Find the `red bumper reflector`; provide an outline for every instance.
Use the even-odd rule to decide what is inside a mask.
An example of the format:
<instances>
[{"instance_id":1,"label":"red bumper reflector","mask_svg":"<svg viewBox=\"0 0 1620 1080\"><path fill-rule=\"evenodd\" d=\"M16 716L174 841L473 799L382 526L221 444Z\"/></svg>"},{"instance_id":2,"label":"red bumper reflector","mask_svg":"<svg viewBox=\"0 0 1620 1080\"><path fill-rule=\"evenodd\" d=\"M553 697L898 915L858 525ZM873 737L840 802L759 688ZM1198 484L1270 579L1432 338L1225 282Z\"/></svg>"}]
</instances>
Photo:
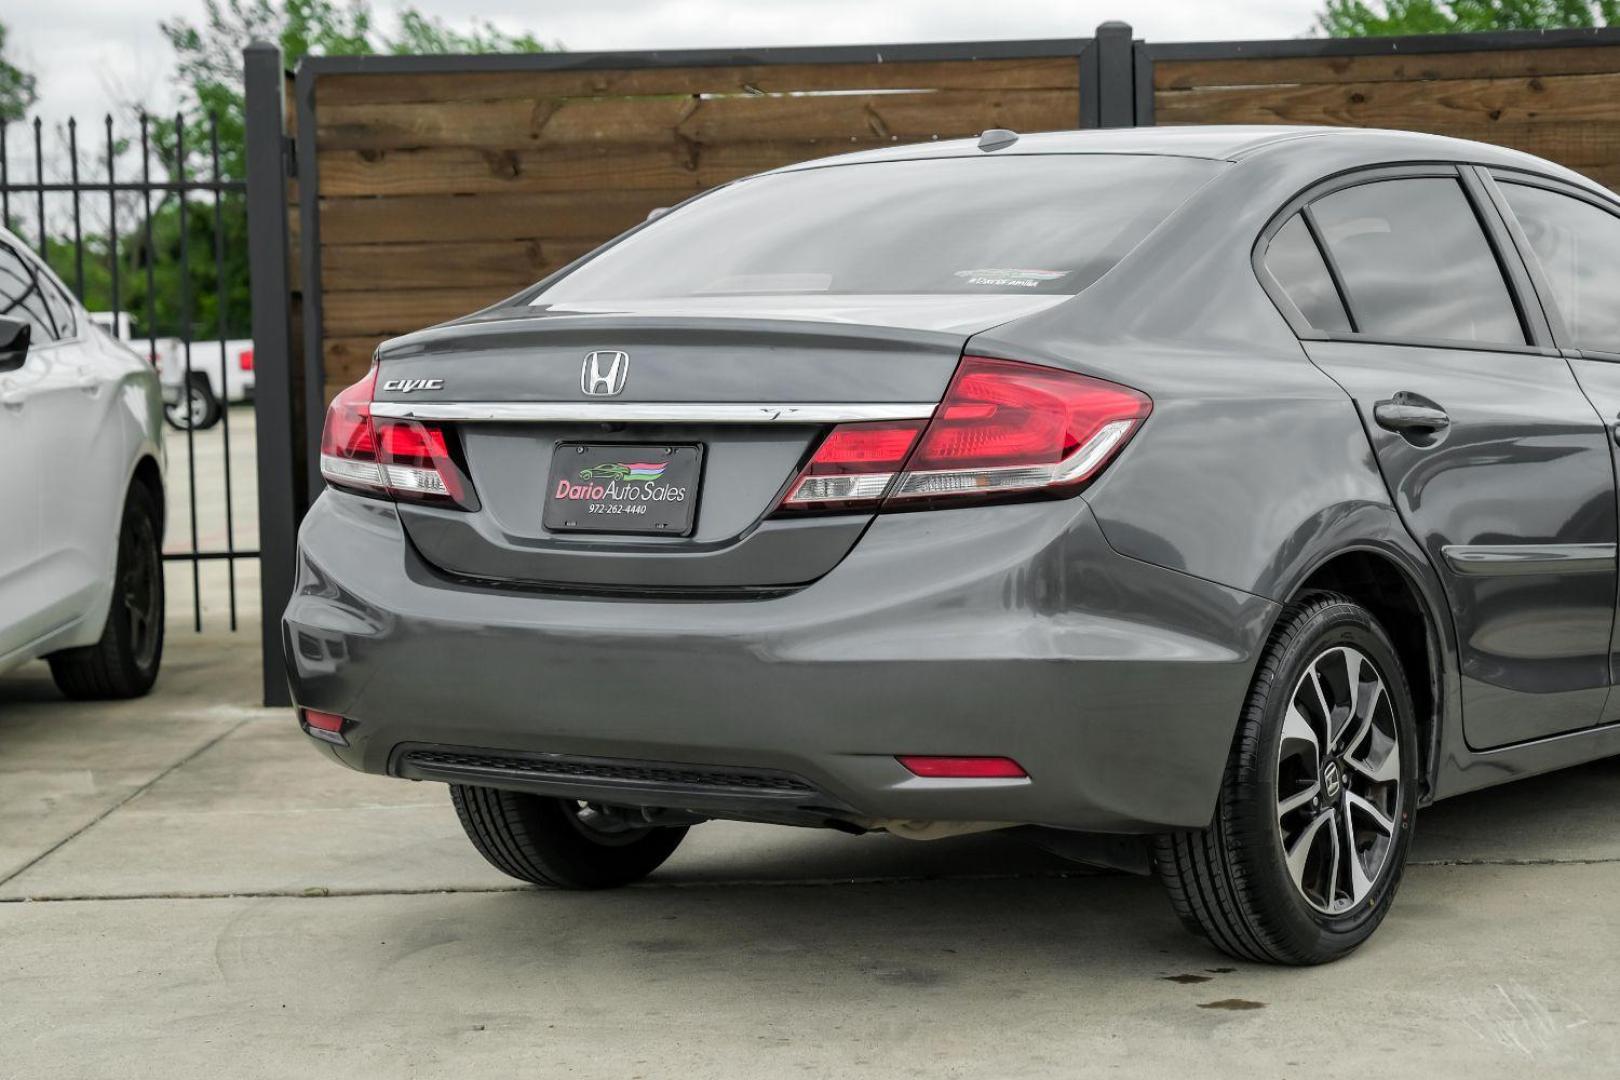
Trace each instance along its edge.
<instances>
[{"instance_id":1,"label":"red bumper reflector","mask_svg":"<svg viewBox=\"0 0 1620 1080\"><path fill-rule=\"evenodd\" d=\"M324 731L336 733L341 731L344 723L344 718L337 715L306 709L302 713L304 721L309 727Z\"/></svg>"},{"instance_id":2,"label":"red bumper reflector","mask_svg":"<svg viewBox=\"0 0 1620 1080\"><path fill-rule=\"evenodd\" d=\"M1028 774L1016 761L1005 757L976 757L899 755L896 760L917 776L931 778L1025 778Z\"/></svg>"}]
</instances>

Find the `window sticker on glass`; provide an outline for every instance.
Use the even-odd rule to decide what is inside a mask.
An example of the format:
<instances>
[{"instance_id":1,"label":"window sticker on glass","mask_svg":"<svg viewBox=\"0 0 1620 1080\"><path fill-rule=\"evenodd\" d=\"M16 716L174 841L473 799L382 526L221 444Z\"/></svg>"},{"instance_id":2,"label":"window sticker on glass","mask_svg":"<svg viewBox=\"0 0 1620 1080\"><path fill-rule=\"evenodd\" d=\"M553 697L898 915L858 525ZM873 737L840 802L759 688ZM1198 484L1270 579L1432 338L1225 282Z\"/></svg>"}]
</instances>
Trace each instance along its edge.
<instances>
[{"instance_id":1,"label":"window sticker on glass","mask_svg":"<svg viewBox=\"0 0 1620 1080\"><path fill-rule=\"evenodd\" d=\"M1069 271L999 268L956 270L955 276L964 280L966 284L984 286L1037 288L1044 283L1055 281L1068 275Z\"/></svg>"}]
</instances>

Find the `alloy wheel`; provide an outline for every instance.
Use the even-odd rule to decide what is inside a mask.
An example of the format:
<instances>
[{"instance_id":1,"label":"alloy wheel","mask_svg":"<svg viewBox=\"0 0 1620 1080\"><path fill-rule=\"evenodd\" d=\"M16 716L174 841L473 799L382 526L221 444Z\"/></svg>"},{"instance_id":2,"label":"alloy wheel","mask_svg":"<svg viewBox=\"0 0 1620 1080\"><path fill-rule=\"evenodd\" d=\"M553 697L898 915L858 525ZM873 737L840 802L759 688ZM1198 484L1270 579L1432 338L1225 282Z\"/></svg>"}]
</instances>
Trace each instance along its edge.
<instances>
[{"instance_id":1,"label":"alloy wheel","mask_svg":"<svg viewBox=\"0 0 1620 1080\"><path fill-rule=\"evenodd\" d=\"M1372 891L1389 862L1396 836L1401 798L1401 764L1396 714L1381 673L1366 655L1353 647L1337 646L1321 652L1306 667L1288 700L1277 763L1277 828L1289 875L1296 889L1312 908L1325 915L1342 915L1361 903Z\"/></svg>"},{"instance_id":2,"label":"alloy wheel","mask_svg":"<svg viewBox=\"0 0 1620 1080\"><path fill-rule=\"evenodd\" d=\"M130 654L138 666L145 669L153 663L158 643L162 612L159 598L162 571L155 530L149 518L142 514L136 514L121 538L119 594L128 620Z\"/></svg>"}]
</instances>

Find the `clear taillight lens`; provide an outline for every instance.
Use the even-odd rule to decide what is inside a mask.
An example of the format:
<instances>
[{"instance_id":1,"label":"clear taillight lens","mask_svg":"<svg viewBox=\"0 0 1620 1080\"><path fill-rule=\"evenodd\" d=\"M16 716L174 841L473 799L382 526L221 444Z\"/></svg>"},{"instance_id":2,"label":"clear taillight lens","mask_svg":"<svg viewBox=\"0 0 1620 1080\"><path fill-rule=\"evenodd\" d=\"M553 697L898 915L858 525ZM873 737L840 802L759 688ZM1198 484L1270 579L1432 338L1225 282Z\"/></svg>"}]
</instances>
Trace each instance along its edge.
<instances>
[{"instance_id":1,"label":"clear taillight lens","mask_svg":"<svg viewBox=\"0 0 1620 1080\"><path fill-rule=\"evenodd\" d=\"M779 511L862 509L882 504L887 508L910 508L969 499L1075 494L1105 467L1151 412L1152 400L1134 389L1071 372L1014 361L965 356L931 421L844 424L832 429L787 492Z\"/></svg>"},{"instance_id":2,"label":"clear taillight lens","mask_svg":"<svg viewBox=\"0 0 1620 1080\"><path fill-rule=\"evenodd\" d=\"M323 477L333 485L375 493L386 493L403 500L444 504L468 510L477 509L477 502L469 480L451 450L450 438L441 426L414 421L372 417L370 408L377 373L374 366L363 379L338 394L328 409L321 442L321 469Z\"/></svg>"},{"instance_id":3,"label":"clear taillight lens","mask_svg":"<svg viewBox=\"0 0 1620 1080\"><path fill-rule=\"evenodd\" d=\"M923 428L925 421L915 421L841 424L829 433L794 482L782 504L783 510L850 509L876 505L888 492Z\"/></svg>"}]
</instances>

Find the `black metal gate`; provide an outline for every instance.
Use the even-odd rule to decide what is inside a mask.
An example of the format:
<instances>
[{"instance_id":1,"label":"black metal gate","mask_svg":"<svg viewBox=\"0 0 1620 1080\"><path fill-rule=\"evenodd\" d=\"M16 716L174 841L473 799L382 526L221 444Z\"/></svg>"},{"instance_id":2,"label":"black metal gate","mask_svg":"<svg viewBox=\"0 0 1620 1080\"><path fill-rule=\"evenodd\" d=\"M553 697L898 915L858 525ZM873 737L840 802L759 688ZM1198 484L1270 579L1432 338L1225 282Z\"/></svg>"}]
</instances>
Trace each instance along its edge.
<instances>
[{"instance_id":1,"label":"black metal gate","mask_svg":"<svg viewBox=\"0 0 1620 1080\"><path fill-rule=\"evenodd\" d=\"M83 147L76 120L49 132L38 118L27 124L0 124L0 221L18 240L34 248L80 298L98 322L154 362L178 366L164 375L171 387L179 376L179 406L165 410L178 425L167 433L170 451L167 483L170 527L164 550L165 561L189 565L193 629L204 630L202 564L225 562L229 630L238 629L238 561L259 559L257 535L238 544L237 496L232 474L232 422L249 419L244 408L231 406L253 364L253 350L231 350L230 341L249 338L244 260L233 282L226 234L245 235L245 179L222 174L218 120L139 116L124 133L110 114ZM218 422L198 431L201 386L214 387L217 374ZM208 495L208 511L218 495L217 522L201 522L199 489ZM212 459L217 442L220 468L199 473L199 451ZM176 509L186 510L180 536L175 536ZM198 309L212 306L212 319Z\"/></svg>"}]
</instances>

